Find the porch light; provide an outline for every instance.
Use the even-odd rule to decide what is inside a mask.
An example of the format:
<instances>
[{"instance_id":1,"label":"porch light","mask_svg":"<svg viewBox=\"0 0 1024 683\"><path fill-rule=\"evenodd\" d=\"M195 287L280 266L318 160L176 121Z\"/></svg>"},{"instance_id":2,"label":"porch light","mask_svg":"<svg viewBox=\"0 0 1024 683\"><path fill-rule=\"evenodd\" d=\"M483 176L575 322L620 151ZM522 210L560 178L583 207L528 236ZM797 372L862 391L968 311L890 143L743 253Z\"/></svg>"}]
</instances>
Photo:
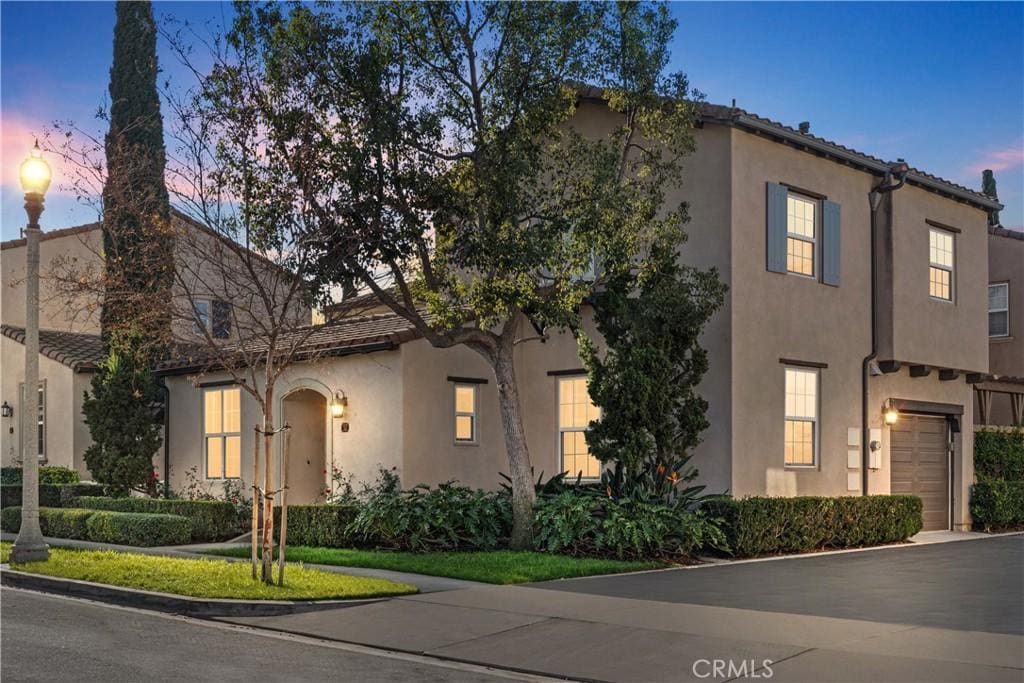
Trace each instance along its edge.
<instances>
[{"instance_id":1,"label":"porch light","mask_svg":"<svg viewBox=\"0 0 1024 683\"><path fill-rule=\"evenodd\" d=\"M11 405L4 401L0 409L0 417L9 418L13 416L13 409Z\"/></svg>"},{"instance_id":2,"label":"porch light","mask_svg":"<svg viewBox=\"0 0 1024 683\"><path fill-rule=\"evenodd\" d=\"M348 404L347 395L346 397L342 391L336 391L333 399L331 402L331 414L333 418L341 418L344 416L346 408Z\"/></svg>"},{"instance_id":3,"label":"porch light","mask_svg":"<svg viewBox=\"0 0 1024 683\"><path fill-rule=\"evenodd\" d=\"M20 181L23 192L27 195L37 196L41 199L48 189L52 176L49 164L43 158L37 142L27 158L22 162L19 168Z\"/></svg>"},{"instance_id":4,"label":"porch light","mask_svg":"<svg viewBox=\"0 0 1024 683\"><path fill-rule=\"evenodd\" d=\"M894 425L898 420L899 412L890 402L885 408L883 414L885 425Z\"/></svg>"}]
</instances>

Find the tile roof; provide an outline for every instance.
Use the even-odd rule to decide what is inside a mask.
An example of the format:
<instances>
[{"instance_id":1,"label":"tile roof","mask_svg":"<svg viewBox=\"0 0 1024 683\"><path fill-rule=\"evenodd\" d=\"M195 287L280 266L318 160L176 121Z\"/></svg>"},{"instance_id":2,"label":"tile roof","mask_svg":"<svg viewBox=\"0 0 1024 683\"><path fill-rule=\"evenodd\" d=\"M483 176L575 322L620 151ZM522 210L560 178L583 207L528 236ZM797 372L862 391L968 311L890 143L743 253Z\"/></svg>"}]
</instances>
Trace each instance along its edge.
<instances>
[{"instance_id":1,"label":"tile roof","mask_svg":"<svg viewBox=\"0 0 1024 683\"><path fill-rule=\"evenodd\" d=\"M40 330L40 354L65 365L77 372L95 372L106 356L101 337L97 335L49 330ZM25 333L23 328L3 324L0 328L0 334L24 345Z\"/></svg>"},{"instance_id":2,"label":"tile roof","mask_svg":"<svg viewBox=\"0 0 1024 683\"><path fill-rule=\"evenodd\" d=\"M1014 230L999 226L989 226L989 233L992 235L1020 240L1024 241L1024 230Z\"/></svg>"},{"instance_id":3,"label":"tile roof","mask_svg":"<svg viewBox=\"0 0 1024 683\"><path fill-rule=\"evenodd\" d=\"M317 357L343 355L393 349L420 336L410 323L396 314L389 313L346 318L320 325L305 327L291 333L291 339L302 338L299 352L297 356L299 360L309 360ZM160 364L157 374L186 374L203 371L218 363L216 355L200 350ZM258 353L267 347L261 339L254 339L242 346L247 354ZM277 348L287 348L290 343L289 337L283 337Z\"/></svg>"}]
</instances>

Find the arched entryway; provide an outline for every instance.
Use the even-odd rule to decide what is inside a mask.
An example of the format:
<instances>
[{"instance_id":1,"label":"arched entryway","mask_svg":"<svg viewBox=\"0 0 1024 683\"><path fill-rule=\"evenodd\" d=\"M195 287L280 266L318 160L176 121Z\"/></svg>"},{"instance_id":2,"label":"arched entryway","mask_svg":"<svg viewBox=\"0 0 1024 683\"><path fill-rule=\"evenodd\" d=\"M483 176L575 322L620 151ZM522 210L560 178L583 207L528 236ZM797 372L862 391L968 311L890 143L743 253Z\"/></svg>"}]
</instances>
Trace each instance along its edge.
<instances>
[{"instance_id":1,"label":"arched entryway","mask_svg":"<svg viewBox=\"0 0 1024 683\"><path fill-rule=\"evenodd\" d=\"M309 504L321 500L326 481L327 457L327 433L328 407L326 398L320 392L307 388L302 388L287 394L282 401L282 421L290 426L290 451L288 455L288 504Z\"/></svg>"}]
</instances>

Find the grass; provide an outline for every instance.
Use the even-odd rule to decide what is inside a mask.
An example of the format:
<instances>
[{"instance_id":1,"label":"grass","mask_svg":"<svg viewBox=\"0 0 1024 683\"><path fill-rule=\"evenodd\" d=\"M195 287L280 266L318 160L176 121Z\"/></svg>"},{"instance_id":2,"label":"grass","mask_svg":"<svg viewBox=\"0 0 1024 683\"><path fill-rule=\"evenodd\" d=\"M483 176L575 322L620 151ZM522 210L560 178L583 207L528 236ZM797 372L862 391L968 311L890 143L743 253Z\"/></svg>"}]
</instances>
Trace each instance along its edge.
<instances>
[{"instance_id":1,"label":"grass","mask_svg":"<svg viewBox=\"0 0 1024 683\"><path fill-rule=\"evenodd\" d=\"M284 587L271 586L252 580L249 564L209 559L184 559L108 551L93 551L51 548L48 561L12 565L13 569L25 572L200 598L222 598L268 600L301 600L381 597L416 593L417 589L413 586L376 578L356 577L312 569L293 564L286 567ZM2 543L0 547L0 560L7 563L10 553L10 543Z\"/></svg>"},{"instance_id":2,"label":"grass","mask_svg":"<svg viewBox=\"0 0 1024 683\"><path fill-rule=\"evenodd\" d=\"M636 571L664 567L662 563L647 561L625 561L590 558L581 558L527 551L453 552L420 553L307 547L288 547L287 560L315 564L383 569L468 580L496 584L510 584ZM246 546L211 550L210 554L234 557L249 557L250 549Z\"/></svg>"}]
</instances>

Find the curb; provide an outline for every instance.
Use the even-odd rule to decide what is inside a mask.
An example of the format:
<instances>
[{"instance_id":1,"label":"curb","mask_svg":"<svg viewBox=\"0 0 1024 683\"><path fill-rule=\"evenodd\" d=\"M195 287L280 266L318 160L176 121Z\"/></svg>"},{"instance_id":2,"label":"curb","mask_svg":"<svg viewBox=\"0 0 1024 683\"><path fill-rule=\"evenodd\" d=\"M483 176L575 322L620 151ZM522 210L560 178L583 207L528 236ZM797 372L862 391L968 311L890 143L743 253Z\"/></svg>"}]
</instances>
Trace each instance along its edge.
<instances>
[{"instance_id":1,"label":"curb","mask_svg":"<svg viewBox=\"0 0 1024 683\"><path fill-rule=\"evenodd\" d=\"M85 581L54 577L12 570L5 564L0 575L0 585L76 597L124 606L194 617L253 617L276 616L361 606L385 601L389 598L375 598L340 600L298 601L212 599L189 597L113 586Z\"/></svg>"}]
</instances>

